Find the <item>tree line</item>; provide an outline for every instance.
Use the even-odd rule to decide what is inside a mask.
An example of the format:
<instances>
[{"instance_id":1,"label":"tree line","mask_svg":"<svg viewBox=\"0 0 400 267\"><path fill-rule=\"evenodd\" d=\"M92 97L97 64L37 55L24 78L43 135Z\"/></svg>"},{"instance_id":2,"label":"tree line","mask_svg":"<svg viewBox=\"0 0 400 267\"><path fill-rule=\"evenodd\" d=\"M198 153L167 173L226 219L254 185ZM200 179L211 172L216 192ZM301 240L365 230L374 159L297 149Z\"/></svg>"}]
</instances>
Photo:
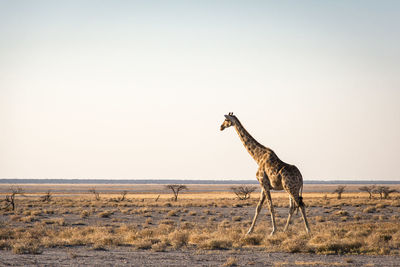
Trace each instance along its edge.
<instances>
[{"instance_id":1,"label":"tree line","mask_svg":"<svg viewBox=\"0 0 400 267\"><path fill-rule=\"evenodd\" d=\"M386 199L390 198L390 194L398 192L398 190L390 188L389 186L381 186L371 185L369 186L363 186L358 188L359 190L363 192L367 192L369 195L369 199L373 199L373 194L379 194L381 200L382 199ZM336 192L337 196L337 199L341 199L342 194L345 190L345 186L340 185L333 191L334 195Z\"/></svg>"}]
</instances>

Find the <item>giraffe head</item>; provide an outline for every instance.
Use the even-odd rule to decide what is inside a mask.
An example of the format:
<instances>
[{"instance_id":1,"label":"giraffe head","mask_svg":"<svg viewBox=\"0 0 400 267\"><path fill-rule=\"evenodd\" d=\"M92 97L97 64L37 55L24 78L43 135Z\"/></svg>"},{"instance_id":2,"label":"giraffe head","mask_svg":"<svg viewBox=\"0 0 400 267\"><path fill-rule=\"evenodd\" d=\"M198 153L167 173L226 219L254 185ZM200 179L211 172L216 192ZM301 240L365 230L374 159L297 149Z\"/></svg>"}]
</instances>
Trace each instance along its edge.
<instances>
[{"instance_id":1,"label":"giraffe head","mask_svg":"<svg viewBox=\"0 0 400 267\"><path fill-rule=\"evenodd\" d=\"M237 120L235 116L234 116L232 112L231 111L228 115L224 115L226 119L225 119L220 128L221 131L225 130L224 129L229 127L235 125L236 120Z\"/></svg>"}]
</instances>

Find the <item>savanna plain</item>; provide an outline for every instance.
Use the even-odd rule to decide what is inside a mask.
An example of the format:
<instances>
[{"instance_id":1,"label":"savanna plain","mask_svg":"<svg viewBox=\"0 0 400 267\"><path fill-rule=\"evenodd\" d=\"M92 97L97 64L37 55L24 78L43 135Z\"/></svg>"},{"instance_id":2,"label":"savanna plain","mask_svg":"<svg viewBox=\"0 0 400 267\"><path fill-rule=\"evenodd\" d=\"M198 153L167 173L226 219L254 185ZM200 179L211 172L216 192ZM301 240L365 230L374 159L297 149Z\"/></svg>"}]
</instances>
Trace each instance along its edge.
<instances>
[{"instance_id":1,"label":"savanna plain","mask_svg":"<svg viewBox=\"0 0 400 267\"><path fill-rule=\"evenodd\" d=\"M283 232L288 213L289 203L287 194L283 192L271 192L276 215L277 232L270 237L271 227L270 215L266 203L252 234L245 235L252 221L259 196L258 185L249 199L239 200L231 190L231 185L187 185L187 190L182 191L175 202L172 192L161 185L88 185L26 184L20 185L0 184L0 265L9 266L209 266L400 266L400 193L394 192L384 199L378 194L371 195L358 189L364 185L347 185L339 200L334 191L338 185L305 185L303 196L311 232L307 234L300 214L295 213L288 231ZM10 202L11 192L15 193L14 210ZM400 185L388 185L393 189L400 190Z\"/></svg>"}]
</instances>

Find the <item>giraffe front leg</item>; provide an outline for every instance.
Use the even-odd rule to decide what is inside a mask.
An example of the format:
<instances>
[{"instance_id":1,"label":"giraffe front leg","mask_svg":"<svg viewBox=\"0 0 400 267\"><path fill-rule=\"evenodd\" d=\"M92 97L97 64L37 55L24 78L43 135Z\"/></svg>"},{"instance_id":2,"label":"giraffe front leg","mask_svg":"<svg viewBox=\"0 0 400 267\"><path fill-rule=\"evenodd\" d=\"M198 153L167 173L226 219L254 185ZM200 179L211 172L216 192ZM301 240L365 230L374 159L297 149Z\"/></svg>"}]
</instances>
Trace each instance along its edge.
<instances>
[{"instance_id":1,"label":"giraffe front leg","mask_svg":"<svg viewBox=\"0 0 400 267\"><path fill-rule=\"evenodd\" d=\"M254 227L258 216L264 202L266 197L264 190L261 190L261 193L259 203L257 205L255 215L253 219L252 223L247 233L245 234L247 235L253 232Z\"/></svg>"},{"instance_id":2,"label":"giraffe front leg","mask_svg":"<svg viewBox=\"0 0 400 267\"><path fill-rule=\"evenodd\" d=\"M272 231L270 235L273 235L275 233L276 229L275 216L274 207L273 207L271 195L269 190L267 190L266 193L268 205L271 215L272 227Z\"/></svg>"}]
</instances>

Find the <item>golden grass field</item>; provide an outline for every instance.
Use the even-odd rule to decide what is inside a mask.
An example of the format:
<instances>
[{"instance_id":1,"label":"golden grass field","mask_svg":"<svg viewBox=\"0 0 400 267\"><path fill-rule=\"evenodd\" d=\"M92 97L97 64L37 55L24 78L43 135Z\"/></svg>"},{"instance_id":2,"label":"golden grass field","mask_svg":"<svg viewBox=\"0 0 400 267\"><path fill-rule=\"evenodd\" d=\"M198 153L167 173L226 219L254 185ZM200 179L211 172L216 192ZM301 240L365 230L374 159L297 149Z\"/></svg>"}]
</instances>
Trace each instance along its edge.
<instances>
[{"instance_id":1,"label":"golden grass field","mask_svg":"<svg viewBox=\"0 0 400 267\"><path fill-rule=\"evenodd\" d=\"M338 200L331 187L321 186L318 193L315 186L305 187L303 195L312 234L306 234L300 215L295 215L287 232L282 232L288 214L288 196L283 192L273 192L272 197L276 212L278 231L273 237L269 235L271 229L269 212L265 208L259 218L253 234L245 236L254 215L255 207L258 201L258 193L253 193L250 200L239 200L229 190L227 185L213 188L206 186L208 191L202 191L202 186L188 185L189 191L180 194L177 202L171 200L172 194L158 186L144 186L146 193L140 193L140 189L132 193L128 192L125 200L120 201L121 191L125 189L123 185L112 188L112 192L107 192L107 185L81 185L77 186L53 185L22 185L25 194L16 196L16 207L14 211L5 208L5 202L0 202L0 250L11 252L16 255L27 254L41 254L47 250L80 247L95 251L109 251L120 247L134 251L148 251L154 253L184 251L252 251L298 253L318 255L391 255L396 258L400 255L400 195L394 192L389 199L380 199L375 195L373 199L369 199L368 194L354 191L342 194L342 199ZM0 185L0 198L5 199L9 185ZM42 201L41 198L49 188L53 193L50 201ZM96 200L94 195L87 192L93 186L99 193L100 199ZM231 258L232 263L225 262L226 266L235 265L235 259Z\"/></svg>"}]
</instances>

